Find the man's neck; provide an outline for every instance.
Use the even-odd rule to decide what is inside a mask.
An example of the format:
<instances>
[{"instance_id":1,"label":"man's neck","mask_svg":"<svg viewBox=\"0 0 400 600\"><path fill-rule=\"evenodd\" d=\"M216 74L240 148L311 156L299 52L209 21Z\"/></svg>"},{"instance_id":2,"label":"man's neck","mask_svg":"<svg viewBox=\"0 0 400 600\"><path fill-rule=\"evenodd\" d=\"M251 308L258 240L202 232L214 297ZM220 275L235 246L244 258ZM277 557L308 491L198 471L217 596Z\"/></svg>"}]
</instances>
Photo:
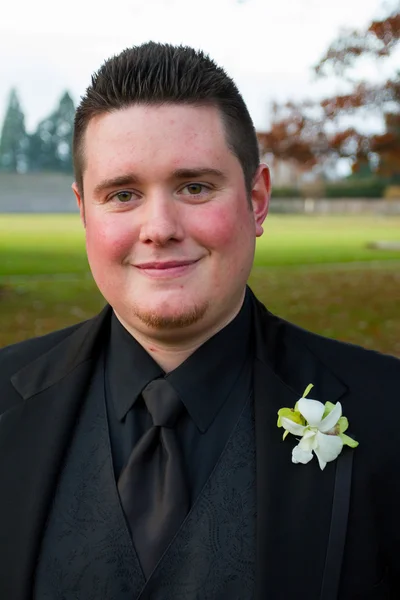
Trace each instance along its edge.
<instances>
[{"instance_id":1,"label":"man's neck","mask_svg":"<svg viewBox=\"0 0 400 600\"><path fill-rule=\"evenodd\" d=\"M122 318L116 312L115 315L123 326L137 341L163 370L168 373L175 369L180 365L202 345L209 339L229 324L238 314L242 305L241 303L235 311L217 324L212 327L202 329L199 334L191 336L180 337L174 336L172 340L165 339L160 336L155 336L132 327Z\"/></svg>"}]
</instances>

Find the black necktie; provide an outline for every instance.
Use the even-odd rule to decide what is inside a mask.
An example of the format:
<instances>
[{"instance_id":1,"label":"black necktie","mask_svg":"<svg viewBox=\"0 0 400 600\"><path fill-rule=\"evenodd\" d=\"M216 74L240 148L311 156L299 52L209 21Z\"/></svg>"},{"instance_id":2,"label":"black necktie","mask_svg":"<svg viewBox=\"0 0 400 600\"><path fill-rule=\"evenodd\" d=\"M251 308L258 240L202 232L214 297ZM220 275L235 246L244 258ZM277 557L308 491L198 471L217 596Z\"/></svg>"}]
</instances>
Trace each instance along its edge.
<instances>
[{"instance_id":1,"label":"black necktie","mask_svg":"<svg viewBox=\"0 0 400 600\"><path fill-rule=\"evenodd\" d=\"M128 463L122 472L118 481L118 488L122 505L130 527L134 544L146 578L148 578L189 511L189 498L187 485L185 480L180 447L173 428L179 415L183 409L183 405L175 391L166 379L156 379L147 385L142 392L142 396L153 421L153 427L142 436L132 451Z\"/></svg>"}]
</instances>

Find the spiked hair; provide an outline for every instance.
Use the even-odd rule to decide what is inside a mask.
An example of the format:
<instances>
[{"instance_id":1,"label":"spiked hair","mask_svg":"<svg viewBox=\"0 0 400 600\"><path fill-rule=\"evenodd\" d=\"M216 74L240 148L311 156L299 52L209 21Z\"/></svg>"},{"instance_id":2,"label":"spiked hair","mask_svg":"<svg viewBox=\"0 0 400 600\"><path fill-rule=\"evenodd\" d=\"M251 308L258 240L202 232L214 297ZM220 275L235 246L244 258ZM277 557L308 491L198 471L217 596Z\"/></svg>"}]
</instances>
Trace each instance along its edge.
<instances>
[{"instance_id":1,"label":"spiked hair","mask_svg":"<svg viewBox=\"0 0 400 600\"><path fill-rule=\"evenodd\" d=\"M76 111L74 127L73 156L76 183L83 197L83 174L85 167L84 136L89 122L95 116L108 113L134 105L145 105L178 104L198 106L214 106L220 111L228 146L242 166L247 192L250 193L253 178L259 163L259 152L255 129L244 101L234 82L221 67L201 51L197 51L189 47L149 42L142 45L126 49L118 55L108 59L92 77L91 82Z\"/></svg>"}]
</instances>

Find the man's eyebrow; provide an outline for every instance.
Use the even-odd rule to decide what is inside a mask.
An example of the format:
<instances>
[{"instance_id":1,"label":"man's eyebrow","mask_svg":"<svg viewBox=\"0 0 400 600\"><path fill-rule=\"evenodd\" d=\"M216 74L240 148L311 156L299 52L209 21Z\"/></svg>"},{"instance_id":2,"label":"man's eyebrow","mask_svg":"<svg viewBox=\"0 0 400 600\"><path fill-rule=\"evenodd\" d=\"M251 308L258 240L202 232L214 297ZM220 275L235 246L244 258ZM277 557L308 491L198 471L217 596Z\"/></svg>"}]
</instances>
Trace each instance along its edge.
<instances>
[{"instance_id":1,"label":"man's eyebrow","mask_svg":"<svg viewBox=\"0 0 400 600\"><path fill-rule=\"evenodd\" d=\"M94 195L97 196L110 189L132 185L137 185L141 182L139 177L133 173L128 173L130 174L123 175L113 178L105 179L95 186L94 191ZM207 167L205 168L183 168L173 171L171 179L190 179L207 176L213 176L226 181L227 177L221 170Z\"/></svg>"},{"instance_id":2,"label":"man's eyebrow","mask_svg":"<svg viewBox=\"0 0 400 600\"><path fill-rule=\"evenodd\" d=\"M223 172L217 169L205 167L206 168L184 168L178 169L173 172L173 177L177 179L189 179L207 176L213 176L223 180L227 179L227 175Z\"/></svg>"},{"instance_id":3,"label":"man's eyebrow","mask_svg":"<svg viewBox=\"0 0 400 600\"><path fill-rule=\"evenodd\" d=\"M132 174L129 174L107 179L100 182L94 189L94 195L99 195L103 192L116 187L122 187L130 185L136 185L141 182L136 175Z\"/></svg>"}]
</instances>

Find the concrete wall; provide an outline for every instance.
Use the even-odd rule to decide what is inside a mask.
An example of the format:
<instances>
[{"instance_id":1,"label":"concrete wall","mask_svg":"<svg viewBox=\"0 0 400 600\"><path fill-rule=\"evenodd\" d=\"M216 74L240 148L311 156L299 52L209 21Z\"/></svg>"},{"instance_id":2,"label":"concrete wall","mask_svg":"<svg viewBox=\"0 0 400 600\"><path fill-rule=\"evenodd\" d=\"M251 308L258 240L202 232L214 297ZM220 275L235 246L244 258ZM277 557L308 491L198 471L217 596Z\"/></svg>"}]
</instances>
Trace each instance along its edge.
<instances>
[{"instance_id":1,"label":"concrete wall","mask_svg":"<svg viewBox=\"0 0 400 600\"><path fill-rule=\"evenodd\" d=\"M0 213L60 213L77 212L77 208L75 198L71 186L73 179L73 175L53 174L32 174L18 175L1 173L0 176Z\"/></svg>"},{"instance_id":2,"label":"concrete wall","mask_svg":"<svg viewBox=\"0 0 400 600\"><path fill-rule=\"evenodd\" d=\"M316 200L310 199L271 199L270 213L283 213L330 214L370 214L393 215L400 215L400 200L366 199L320 199Z\"/></svg>"}]
</instances>

